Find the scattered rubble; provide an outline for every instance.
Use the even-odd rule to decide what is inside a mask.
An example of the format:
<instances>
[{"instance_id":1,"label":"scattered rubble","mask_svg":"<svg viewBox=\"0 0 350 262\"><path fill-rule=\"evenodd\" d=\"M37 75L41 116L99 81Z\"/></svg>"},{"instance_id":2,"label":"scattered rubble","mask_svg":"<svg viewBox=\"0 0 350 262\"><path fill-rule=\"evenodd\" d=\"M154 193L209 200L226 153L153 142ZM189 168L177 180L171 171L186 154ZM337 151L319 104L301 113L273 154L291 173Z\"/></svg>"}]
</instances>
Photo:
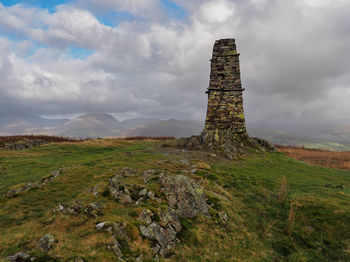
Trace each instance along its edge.
<instances>
[{"instance_id":1,"label":"scattered rubble","mask_svg":"<svg viewBox=\"0 0 350 262\"><path fill-rule=\"evenodd\" d=\"M123 170L119 172L109 179L109 191L112 196L123 205L129 205L135 203L137 206L141 200L150 199L160 203L163 201L155 195L155 193L149 190L145 186L134 184L127 184L120 179L130 176L134 176L135 172L138 173L132 169L128 168L124 168ZM152 170L149 170L142 173L145 178L144 179L148 181L156 173Z\"/></svg>"},{"instance_id":2,"label":"scattered rubble","mask_svg":"<svg viewBox=\"0 0 350 262\"><path fill-rule=\"evenodd\" d=\"M40 188L46 185L46 184L62 174L64 169L62 167L61 169L52 171L50 175L41 179L40 182L30 183L28 183L21 187L14 189L9 190L5 195L5 197L10 198L12 198L16 196L21 193L23 193L36 188Z\"/></svg>"},{"instance_id":3,"label":"scattered rubble","mask_svg":"<svg viewBox=\"0 0 350 262\"><path fill-rule=\"evenodd\" d=\"M90 217L97 217L97 216L102 214L102 211L101 211L104 207L104 205L96 202L90 203L86 205L83 204L82 201L71 201L73 202L62 204L61 202L54 210L54 212L58 213L62 213L67 215L80 214L84 214Z\"/></svg>"},{"instance_id":4,"label":"scattered rubble","mask_svg":"<svg viewBox=\"0 0 350 262\"><path fill-rule=\"evenodd\" d=\"M337 185L328 184L324 186L328 188L339 189L344 189L344 186L340 184L338 185Z\"/></svg>"},{"instance_id":5,"label":"scattered rubble","mask_svg":"<svg viewBox=\"0 0 350 262\"><path fill-rule=\"evenodd\" d=\"M6 258L7 261L14 262L27 262L34 261L37 259L34 257L32 257L26 253L22 252L19 252L15 254Z\"/></svg>"},{"instance_id":6,"label":"scattered rubble","mask_svg":"<svg viewBox=\"0 0 350 262\"><path fill-rule=\"evenodd\" d=\"M99 186L97 185L93 186L95 187L89 188L87 189L86 192L92 194L96 197L98 196L98 190Z\"/></svg>"}]
</instances>

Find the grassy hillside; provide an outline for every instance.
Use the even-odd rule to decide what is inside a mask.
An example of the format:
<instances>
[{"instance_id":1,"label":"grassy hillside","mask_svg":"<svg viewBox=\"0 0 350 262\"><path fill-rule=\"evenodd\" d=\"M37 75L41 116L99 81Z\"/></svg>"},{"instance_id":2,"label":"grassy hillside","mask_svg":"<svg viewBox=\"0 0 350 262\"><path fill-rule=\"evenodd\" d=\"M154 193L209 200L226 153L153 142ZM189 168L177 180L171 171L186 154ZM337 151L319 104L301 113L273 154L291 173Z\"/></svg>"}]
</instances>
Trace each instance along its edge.
<instances>
[{"instance_id":1,"label":"grassy hillside","mask_svg":"<svg viewBox=\"0 0 350 262\"><path fill-rule=\"evenodd\" d=\"M106 247L113 242L109 233L95 231L96 224L103 221L126 222L129 240L120 242L125 261L134 261L142 253L144 261L154 261L151 250L152 240L141 237L137 217L145 207L157 214L158 209L165 209L167 205L156 178L146 183L139 177L131 177L129 183L144 185L155 192L162 201L145 200L138 205L123 205L112 198L108 193L108 179L125 166L141 171L154 169L157 177L162 171L174 175L186 175L204 186L210 209L210 218L200 215L192 219L181 218L182 229L173 253L166 261L350 261L350 172L313 166L286 157L279 153L252 153L236 161L230 161L201 152L189 152L161 146L164 141L138 141L95 140L79 143L49 144L21 151L10 151L0 148L0 261L10 255L23 251L37 257L39 261L73 261L80 256L86 261L116 261L116 255ZM58 204L81 200L83 204L98 202L105 206L96 217L89 217L84 214L68 215L53 212ZM62 174L43 187L31 190L9 199L3 196L8 190L30 182L36 182L62 167ZM51 233L58 241L47 255L38 249L37 242L45 233ZM97 196L86 190L97 185ZM227 215L229 219L221 219L223 212Z\"/></svg>"}]
</instances>

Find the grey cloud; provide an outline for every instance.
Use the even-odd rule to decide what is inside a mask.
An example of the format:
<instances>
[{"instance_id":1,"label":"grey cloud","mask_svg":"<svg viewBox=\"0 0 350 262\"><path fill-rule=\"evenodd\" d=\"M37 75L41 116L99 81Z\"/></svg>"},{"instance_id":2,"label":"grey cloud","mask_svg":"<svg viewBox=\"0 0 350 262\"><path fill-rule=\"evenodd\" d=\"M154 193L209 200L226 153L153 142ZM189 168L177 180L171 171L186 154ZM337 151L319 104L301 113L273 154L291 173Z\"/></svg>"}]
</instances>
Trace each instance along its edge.
<instances>
[{"instance_id":1,"label":"grey cloud","mask_svg":"<svg viewBox=\"0 0 350 262\"><path fill-rule=\"evenodd\" d=\"M13 17L19 24L7 23L0 17L0 25L48 46L28 58L21 58L21 51L11 51L10 41L0 41L0 75L4 80L0 83L1 111L27 111L42 114L59 114L103 111L117 114L167 118L189 118L204 120L207 99L204 93L208 84L211 49L216 38L235 37L241 57L241 69L245 95L245 108L248 122L280 123L345 122L350 112L349 98L350 62L348 48L350 41L349 19L350 3L343 1L324 1L322 6L311 5L309 0L288 1L278 0L267 0L231 1L227 0L189 1L175 0L189 11L188 19L181 21L167 21L162 14L156 19L147 16L119 24L116 28L103 25L95 18L96 13L112 8L122 11L129 11L137 16L160 12L162 8L158 1L151 1L149 5L134 6L136 2L120 1L90 1L80 1L75 5L62 6L53 14L33 9L28 10L19 6L15 9L0 7L0 13ZM69 58L64 51L71 45L95 50L95 54L82 60ZM37 25L32 16L37 16L44 29ZM158 8L151 10L152 5Z\"/></svg>"}]
</instances>

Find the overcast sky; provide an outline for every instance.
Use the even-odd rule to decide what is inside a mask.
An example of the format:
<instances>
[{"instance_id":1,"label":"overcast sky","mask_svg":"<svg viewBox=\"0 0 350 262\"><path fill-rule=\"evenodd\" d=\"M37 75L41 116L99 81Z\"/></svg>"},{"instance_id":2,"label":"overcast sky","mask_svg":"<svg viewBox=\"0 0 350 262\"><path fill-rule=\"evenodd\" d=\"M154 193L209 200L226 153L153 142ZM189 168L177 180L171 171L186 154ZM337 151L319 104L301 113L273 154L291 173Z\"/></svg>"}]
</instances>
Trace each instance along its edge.
<instances>
[{"instance_id":1,"label":"overcast sky","mask_svg":"<svg viewBox=\"0 0 350 262\"><path fill-rule=\"evenodd\" d=\"M207 100L205 93L209 80L209 66L214 40L222 38L235 38L240 54L243 86L246 90L244 94L244 105L248 122L283 123L339 123L350 124L350 0L118 0L86 0L66 1L46 0L8 1L0 0L0 113L13 112L27 112L43 115L71 115L92 112L104 112L115 113L119 117L151 117L204 120Z\"/></svg>"}]
</instances>

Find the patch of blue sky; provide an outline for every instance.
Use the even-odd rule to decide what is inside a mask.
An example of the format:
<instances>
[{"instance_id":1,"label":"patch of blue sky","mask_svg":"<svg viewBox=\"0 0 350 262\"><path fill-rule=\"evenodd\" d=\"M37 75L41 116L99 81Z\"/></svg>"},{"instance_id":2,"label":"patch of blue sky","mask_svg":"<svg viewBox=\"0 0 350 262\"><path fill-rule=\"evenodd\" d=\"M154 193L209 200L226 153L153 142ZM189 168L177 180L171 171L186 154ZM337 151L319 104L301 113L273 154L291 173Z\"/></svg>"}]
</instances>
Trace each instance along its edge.
<instances>
[{"instance_id":1,"label":"patch of blue sky","mask_svg":"<svg viewBox=\"0 0 350 262\"><path fill-rule=\"evenodd\" d=\"M48 48L47 46L38 42L34 41L32 46L29 48L27 52L26 57L29 57L35 54L37 50L41 49Z\"/></svg>"},{"instance_id":2,"label":"patch of blue sky","mask_svg":"<svg viewBox=\"0 0 350 262\"><path fill-rule=\"evenodd\" d=\"M103 15L97 16L97 18L99 21L101 23L108 26L113 27L117 27L121 22L126 21L133 21L135 18L135 16L128 12L124 12L110 11L111 12L103 13Z\"/></svg>"},{"instance_id":3,"label":"patch of blue sky","mask_svg":"<svg viewBox=\"0 0 350 262\"><path fill-rule=\"evenodd\" d=\"M168 16L172 18L176 18L177 19L182 20L186 18L188 14L186 9L182 7L170 0L161 0L162 3L165 8L166 11Z\"/></svg>"},{"instance_id":4,"label":"patch of blue sky","mask_svg":"<svg viewBox=\"0 0 350 262\"><path fill-rule=\"evenodd\" d=\"M38 7L43 9L47 9L49 12L54 13L56 10L56 6L72 2L72 0L0 0L0 4L1 3L5 6L12 6L17 4L21 4L29 6Z\"/></svg>"},{"instance_id":5,"label":"patch of blue sky","mask_svg":"<svg viewBox=\"0 0 350 262\"><path fill-rule=\"evenodd\" d=\"M70 47L68 51L68 56L74 59L79 59L83 60L92 55L96 52L93 50L83 48L74 46L70 46Z\"/></svg>"}]
</instances>

